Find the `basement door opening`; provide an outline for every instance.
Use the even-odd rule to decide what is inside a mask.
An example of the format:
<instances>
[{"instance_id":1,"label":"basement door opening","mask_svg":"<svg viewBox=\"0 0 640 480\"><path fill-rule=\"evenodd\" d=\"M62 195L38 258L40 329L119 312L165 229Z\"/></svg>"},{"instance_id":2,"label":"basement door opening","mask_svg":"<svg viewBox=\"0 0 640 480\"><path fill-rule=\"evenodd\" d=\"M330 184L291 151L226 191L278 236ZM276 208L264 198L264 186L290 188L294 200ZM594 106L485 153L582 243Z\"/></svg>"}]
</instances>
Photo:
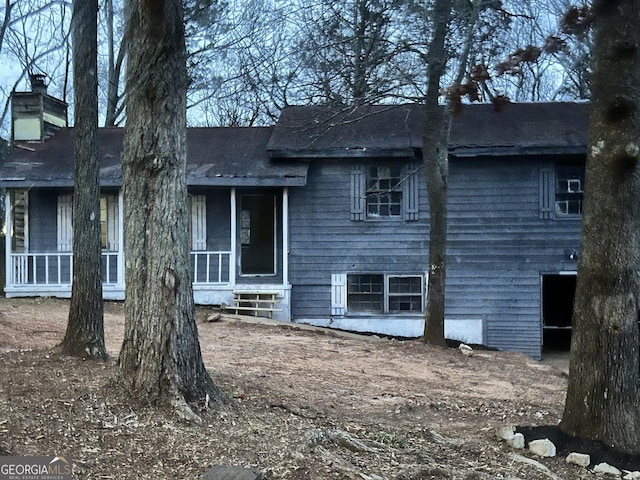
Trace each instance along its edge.
<instances>
[{"instance_id":1,"label":"basement door opening","mask_svg":"<svg viewBox=\"0 0 640 480\"><path fill-rule=\"evenodd\" d=\"M566 352L570 351L571 333L571 323L574 297L576 286L576 276L572 271L567 274L548 274L542 275L542 319L543 353L560 352Z\"/></svg>"}]
</instances>

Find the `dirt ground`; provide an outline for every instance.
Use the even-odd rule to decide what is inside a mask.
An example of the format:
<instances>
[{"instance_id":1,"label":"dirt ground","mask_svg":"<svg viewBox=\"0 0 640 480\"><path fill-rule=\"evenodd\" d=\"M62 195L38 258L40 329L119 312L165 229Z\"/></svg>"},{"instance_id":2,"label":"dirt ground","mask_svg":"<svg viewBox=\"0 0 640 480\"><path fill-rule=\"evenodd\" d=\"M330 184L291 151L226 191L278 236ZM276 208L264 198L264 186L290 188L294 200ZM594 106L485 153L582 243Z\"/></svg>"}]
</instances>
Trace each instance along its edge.
<instances>
[{"instance_id":1,"label":"dirt ground","mask_svg":"<svg viewBox=\"0 0 640 480\"><path fill-rule=\"evenodd\" d=\"M182 421L172 411L129 404L113 382L124 323L121 303L105 304L105 335L111 359L103 364L63 357L54 350L64 335L69 301L50 299L0 299L0 450L13 455L71 455L78 479L197 479L213 465L237 465L263 471L268 479L453 479L470 480L493 479L596 478L586 469L566 464L563 458L535 459L524 451L516 452L495 438L496 427L555 425L560 418L566 385L567 358L538 362L519 354L477 350L468 358L457 350L428 347L418 341L402 341L281 325L255 323L245 317L226 317L214 323L204 321L212 310L198 309L198 327L204 360L215 382L227 393L233 406L223 410L210 409L203 402L194 408L203 420L200 424Z\"/></svg>"}]
</instances>

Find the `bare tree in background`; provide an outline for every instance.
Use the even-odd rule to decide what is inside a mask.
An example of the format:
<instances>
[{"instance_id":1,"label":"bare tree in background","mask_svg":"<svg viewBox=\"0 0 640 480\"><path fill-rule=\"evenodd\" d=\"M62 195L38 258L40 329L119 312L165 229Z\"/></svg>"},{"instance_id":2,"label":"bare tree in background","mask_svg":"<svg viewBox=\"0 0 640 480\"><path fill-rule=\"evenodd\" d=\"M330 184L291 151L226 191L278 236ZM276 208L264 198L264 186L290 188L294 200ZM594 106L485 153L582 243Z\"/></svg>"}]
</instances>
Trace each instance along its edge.
<instances>
[{"instance_id":1,"label":"bare tree in background","mask_svg":"<svg viewBox=\"0 0 640 480\"><path fill-rule=\"evenodd\" d=\"M69 60L67 56L69 41L70 10L69 3L52 0L31 0L29 1L5 1L0 7L0 62L3 66L4 76L0 85L0 131L4 130L8 132L7 120L9 109L10 92L15 89L33 73L44 73L50 79L49 88L59 98L66 100L69 70Z\"/></svg>"}]
</instances>

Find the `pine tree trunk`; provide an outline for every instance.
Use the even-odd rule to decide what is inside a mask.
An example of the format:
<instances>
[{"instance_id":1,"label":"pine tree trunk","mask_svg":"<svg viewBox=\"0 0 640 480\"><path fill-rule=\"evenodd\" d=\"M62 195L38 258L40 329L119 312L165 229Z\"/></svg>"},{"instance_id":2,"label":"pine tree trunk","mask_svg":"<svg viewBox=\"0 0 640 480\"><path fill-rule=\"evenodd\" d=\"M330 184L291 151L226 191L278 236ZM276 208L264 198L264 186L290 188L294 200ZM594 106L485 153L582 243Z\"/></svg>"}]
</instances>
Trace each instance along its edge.
<instances>
[{"instance_id":1,"label":"pine tree trunk","mask_svg":"<svg viewBox=\"0 0 640 480\"><path fill-rule=\"evenodd\" d=\"M187 80L182 4L181 0L129 0L126 9L128 30L130 37L127 71L127 119L123 152L123 177L125 204L126 293L125 308L125 336L119 359L121 377L129 391L142 400L150 402L176 402L189 401L209 395L212 401L222 402L223 395L215 386L203 364L196 325L189 254L186 176L186 95Z\"/></svg>"},{"instance_id":2,"label":"pine tree trunk","mask_svg":"<svg viewBox=\"0 0 640 480\"><path fill-rule=\"evenodd\" d=\"M440 81L446 66L447 53L445 47L445 41L448 28L451 8L451 0L436 0L433 13L435 26L434 36L430 45L428 61L428 88L425 100L425 129L423 133L423 158L429 199L430 217L429 246L429 269L427 302L425 315L424 338L426 343L445 346L444 326L445 304L447 221L448 144L451 118L450 110L443 111L439 106Z\"/></svg>"},{"instance_id":3,"label":"pine tree trunk","mask_svg":"<svg viewBox=\"0 0 640 480\"><path fill-rule=\"evenodd\" d=\"M100 202L98 153L96 138L98 116L97 108L97 0L89 1L75 0L73 4L73 40L75 109L74 113L75 123L74 134L75 180L73 215L73 272L72 295L66 333L62 343L63 353L92 358L107 358L104 337L102 285L101 273Z\"/></svg>"},{"instance_id":4,"label":"pine tree trunk","mask_svg":"<svg viewBox=\"0 0 640 480\"><path fill-rule=\"evenodd\" d=\"M634 0L595 3L596 32L592 84L592 107L584 205L583 226L573 317L573 331L568 389L561 427L567 434L601 441L619 450L635 454L640 454L640 339L638 327L640 280L640 183L640 55L640 5Z\"/></svg>"}]
</instances>

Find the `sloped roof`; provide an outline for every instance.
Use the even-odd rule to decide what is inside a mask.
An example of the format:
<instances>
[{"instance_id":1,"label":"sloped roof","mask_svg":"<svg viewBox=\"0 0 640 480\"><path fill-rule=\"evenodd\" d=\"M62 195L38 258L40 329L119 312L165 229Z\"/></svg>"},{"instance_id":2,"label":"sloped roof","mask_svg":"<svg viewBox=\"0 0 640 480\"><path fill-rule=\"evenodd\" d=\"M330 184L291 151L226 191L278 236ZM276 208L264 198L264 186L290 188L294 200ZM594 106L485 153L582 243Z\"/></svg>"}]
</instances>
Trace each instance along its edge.
<instances>
[{"instance_id":1,"label":"sloped roof","mask_svg":"<svg viewBox=\"0 0 640 480\"><path fill-rule=\"evenodd\" d=\"M374 156L412 156L414 151L422 146L422 130L426 120L421 105L367 106L340 109L319 106L309 107L288 107L283 110L268 144L269 156L281 158L361 157ZM450 154L456 156L501 155L552 153L586 153L589 107L587 103L514 103L505 105L497 112L491 104L473 104L464 106L461 113L454 117L449 146Z\"/></svg>"},{"instance_id":2,"label":"sloped roof","mask_svg":"<svg viewBox=\"0 0 640 480\"><path fill-rule=\"evenodd\" d=\"M187 178L189 185L250 186L292 186L305 184L308 164L299 160L318 158L396 157L411 158L420 150L425 119L422 106L413 104L393 106L368 106L340 109L317 106L286 107L274 127L189 128L187 134L188 157ZM457 157L491 155L571 154L586 153L589 107L587 103L516 103L504 105L498 112L489 104L464 105L462 113L454 117L449 148L450 154ZM73 128L59 130L47 142L23 144L15 147L8 161L0 166L0 185L7 187L52 186L73 186ZM121 158L123 129L102 127L99 131L101 185L118 186L122 184Z\"/></svg>"},{"instance_id":3,"label":"sloped roof","mask_svg":"<svg viewBox=\"0 0 640 480\"><path fill-rule=\"evenodd\" d=\"M274 127L229 127L225 128L189 128L187 132L187 180L189 185L250 186L284 186L305 185L307 165L299 162L271 162L266 153L266 146ZM15 147L9 159L0 166L0 185L15 187L44 186L60 187L73 186L73 128L60 129L52 138L42 143L25 143ZM122 184L121 156L124 131L120 128L100 128L99 133L100 157L100 177L102 186L118 186Z\"/></svg>"}]
</instances>

